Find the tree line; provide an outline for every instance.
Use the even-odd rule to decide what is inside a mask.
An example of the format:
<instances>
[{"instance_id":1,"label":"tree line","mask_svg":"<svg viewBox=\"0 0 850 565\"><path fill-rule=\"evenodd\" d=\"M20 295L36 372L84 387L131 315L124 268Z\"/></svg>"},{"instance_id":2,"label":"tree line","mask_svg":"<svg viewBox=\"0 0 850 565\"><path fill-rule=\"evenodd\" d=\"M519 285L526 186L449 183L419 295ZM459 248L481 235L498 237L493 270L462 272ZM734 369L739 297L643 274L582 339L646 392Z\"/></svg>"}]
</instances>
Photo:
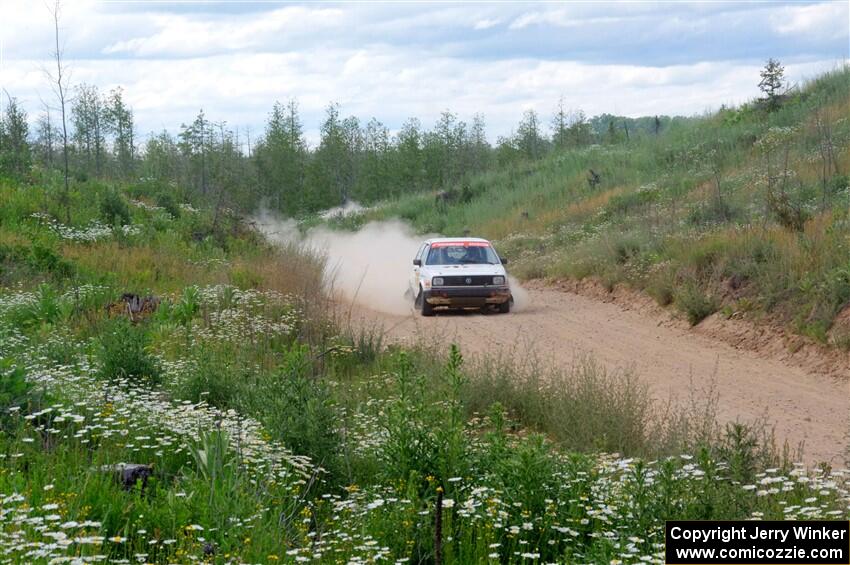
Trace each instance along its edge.
<instances>
[{"instance_id":1,"label":"tree line","mask_svg":"<svg viewBox=\"0 0 850 565\"><path fill-rule=\"evenodd\" d=\"M488 141L484 116L476 113L468 123L449 110L442 112L432 128L425 128L417 118L407 119L395 133L374 117L365 123L353 116L343 117L339 104L328 104L320 128L320 142L313 148L307 142L297 100L274 103L261 136L252 140L249 132L210 119L202 109L191 122L181 124L176 134L165 131L150 135L140 144L133 114L120 87L103 95L95 85L81 84L69 96L68 145L64 146L61 122L48 107L39 114L31 131L26 111L15 98L8 96L0 122L0 168L6 176L25 177L33 166L48 170L59 170L67 153L71 181L79 183L90 179L158 182L165 186L179 186L193 197L204 198L242 209L252 209L261 204L288 215L308 213L354 200L372 202L412 192L443 189L462 182L464 178L493 168L539 159L554 151L603 143L621 143L635 136L656 134L671 121L667 117L636 120L607 115L589 119L581 110L571 111L560 100L547 124L534 110L526 110L514 131L498 138L494 146Z\"/></svg>"},{"instance_id":2,"label":"tree line","mask_svg":"<svg viewBox=\"0 0 850 565\"><path fill-rule=\"evenodd\" d=\"M61 171L64 188L62 196L69 217L69 182L83 183L89 179L154 182L164 190L182 190L188 198L212 199L218 211L222 204L251 211L261 204L290 216L312 212L356 200L368 203L422 190L443 190L463 182L464 178L490 169L543 158L552 152L602 143L611 144L627 143L635 137L660 134L675 118L660 116L632 119L605 114L589 119L583 111L566 108L562 97L546 124L534 109L526 110L514 131L498 138L494 147L487 139L484 115L476 114L468 124L448 109L441 113L433 127L427 130L417 118L407 119L395 134L375 117L364 124L355 116L343 117L338 103L328 104L320 129L320 142L313 148L307 143L296 99L274 103L260 138L252 141L250 132L231 128L224 122L211 121L202 109L191 122L182 124L176 136L166 130L149 136L142 145L138 140L133 114L120 87L102 95L95 85L81 84L71 91L60 45L60 2L56 0L51 11L54 20L55 70L47 74L58 103L54 109L46 105L31 133L26 111L16 99L7 94L5 108L0 114L0 176L27 177L34 166L48 172ZM765 68L760 86L772 103L779 100L783 68L772 59Z\"/></svg>"}]
</instances>

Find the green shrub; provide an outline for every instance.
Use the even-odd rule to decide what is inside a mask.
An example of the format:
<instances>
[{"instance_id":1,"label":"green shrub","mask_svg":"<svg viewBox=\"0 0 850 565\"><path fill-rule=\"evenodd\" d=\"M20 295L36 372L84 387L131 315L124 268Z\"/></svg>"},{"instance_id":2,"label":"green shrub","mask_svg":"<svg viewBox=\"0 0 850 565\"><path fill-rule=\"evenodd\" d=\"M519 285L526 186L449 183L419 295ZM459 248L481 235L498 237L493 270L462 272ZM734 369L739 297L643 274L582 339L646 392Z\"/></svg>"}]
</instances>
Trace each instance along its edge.
<instances>
[{"instance_id":1,"label":"green shrub","mask_svg":"<svg viewBox=\"0 0 850 565\"><path fill-rule=\"evenodd\" d=\"M23 327L29 327L41 324L54 324L69 315L69 305L63 303L59 296L51 285L43 283L36 290L34 300L20 305L10 312L10 319L17 325Z\"/></svg>"},{"instance_id":2,"label":"green shrub","mask_svg":"<svg viewBox=\"0 0 850 565\"><path fill-rule=\"evenodd\" d=\"M532 434L524 438L516 445L511 444L507 431L506 409L498 402L490 407L488 421L491 430L485 435L484 450L481 456L481 467L486 468L498 485L500 490L506 494L509 499L522 502L522 507L535 515L544 512L548 495L555 486L556 480L554 471L556 466L553 449L546 441L542 434Z\"/></svg>"},{"instance_id":3,"label":"green shrub","mask_svg":"<svg viewBox=\"0 0 850 565\"><path fill-rule=\"evenodd\" d=\"M792 231L799 232L803 232L806 221L810 218L810 214L804 207L803 203L785 193L772 193L768 195L768 207L771 214L777 222L785 228Z\"/></svg>"},{"instance_id":4,"label":"green shrub","mask_svg":"<svg viewBox=\"0 0 850 565\"><path fill-rule=\"evenodd\" d=\"M12 359L0 358L0 429L8 432L14 427L15 409L23 408L25 413L30 399L30 395L33 389L33 385L27 381L24 369L14 363Z\"/></svg>"},{"instance_id":5,"label":"green shrub","mask_svg":"<svg viewBox=\"0 0 850 565\"><path fill-rule=\"evenodd\" d=\"M692 208L688 213L687 220L691 225L699 225L729 222L734 219L739 215L739 211L731 205L728 201L716 198L712 198L709 202Z\"/></svg>"},{"instance_id":6,"label":"green shrub","mask_svg":"<svg viewBox=\"0 0 850 565\"><path fill-rule=\"evenodd\" d=\"M659 274L652 277L646 287L646 292L661 306L667 306L673 303L675 296L675 286L674 281L671 277L664 274Z\"/></svg>"},{"instance_id":7,"label":"green shrub","mask_svg":"<svg viewBox=\"0 0 850 565\"><path fill-rule=\"evenodd\" d=\"M620 265L627 263L641 253L641 244L637 240L628 238L619 239L614 243L613 250L616 263Z\"/></svg>"},{"instance_id":8,"label":"green shrub","mask_svg":"<svg viewBox=\"0 0 850 565\"><path fill-rule=\"evenodd\" d=\"M850 188L850 176L843 174L839 174L834 176L828 181L828 185L827 190L832 194L837 194Z\"/></svg>"},{"instance_id":9,"label":"green shrub","mask_svg":"<svg viewBox=\"0 0 850 565\"><path fill-rule=\"evenodd\" d=\"M246 411L254 414L274 437L296 453L310 456L316 463L326 469L333 479L342 479L342 442L339 433L339 418L331 392L324 380L311 375L312 364L307 346L293 345L292 349L286 353L284 361L277 370L263 373L258 380L245 394L245 398L242 402Z\"/></svg>"},{"instance_id":10,"label":"green shrub","mask_svg":"<svg viewBox=\"0 0 850 565\"><path fill-rule=\"evenodd\" d=\"M466 380L461 371L463 359L457 346L452 345L448 361L441 370L437 382L428 383L423 372L416 369L406 353L399 354L397 369L393 375L399 395L384 410L383 426L387 431L387 439L380 451L379 457L384 464L383 473L387 479L409 481L411 488L429 488L422 480L429 477L446 487L448 478L464 475L469 467L469 455L466 437L464 433L465 420L463 396Z\"/></svg>"},{"instance_id":11,"label":"green shrub","mask_svg":"<svg viewBox=\"0 0 850 565\"><path fill-rule=\"evenodd\" d=\"M173 218L178 219L181 215L181 210L176 200L170 192L163 191L158 193L156 197L156 204L166 210Z\"/></svg>"},{"instance_id":12,"label":"green shrub","mask_svg":"<svg viewBox=\"0 0 850 565\"><path fill-rule=\"evenodd\" d=\"M38 279L49 277L54 280L59 281L73 277L76 272L75 266L72 262L65 259L54 249L39 242L34 242L31 247L17 244L0 244L0 279L8 284L21 279L26 280Z\"/></svg>"},{"instance_id":13,"label":"green shrub","mask_svg":"<svg viewBox=\"0 0 850 565\"><path fill-rule=\"evenodd\" d=\"M619 214L624 214L637 208L642 207L655 202L660 198L661 194L659 189L653 186L642 187L635 191L616 195L609 200L604 209L606 214L610 215Z\"/></svg>"},{"instance_id":14,"label":"green shrub","mask_svg":"<svg viewBox=\"0 0 850 565\"><path fill-rule=\"evenodd\" d=\"M183 288L183 293L180 299L170 310L171 316L174 321L184 326L189 326L192 320L200 310L200 292L197 286L188 286Z\"/></svg>"},{"instance_id":15,"label":"green shrub","mask_svg":"<svg viewBox=\"0 0 850 565\"><path fill-rule=\"evenodd\" d=\"M31 269L37 272L49 273L53 275L58 279L73 277L75 271L73 263L62 258L60 254L53 249L36 242L31 247L27 262Z\"/></svg>"},{"instance_id":16,"label":"green shrub","mask_svg":"<svg viewBox=\"0 0 850 565\"><path fill-rule=\"evenodd\" d=\"M109 189L102 196L100 202L100 215L102 220L111 226L117 224L126 225L131 223L130 211L129 206L125 198L115 189Z\"/></svg>"},{"instance_id":17,"label":"green shrub","mask_svg":"<svg viewBox=\"0 0 850 565\"><path fill-rule=\"evenodd\" d=\"M99 339L99 358L100 366L98 372L99 377L108 380L120 380L153 384L159 383L161 378L161 371L157 360L147 349L149 338L143 326L133 326L126 318L119 318L107 324Z\"/></svg>"},{"instance_id":18,"label":"green shrub","mask_svg":"<svg viewBox=\"0 0 850 565\"><path fill-rule=\"evenodd\" d=\"M242 393L248 388L257 384L256 372L250 360L242 357L230 347L216 347L203 344L193 351L189 369L184 377L177 383L175 392L178 397L195 402L205 401L213 406L225 409L235 407Z\"/></svg>"},{"instance_id":19,"label":"green shrub","mask_svg":"<svg viewBox=\"0 0 850 565\"><path fill-rule=\"evenodd\" d=\"M680 311L685 314L689 322L692 326L696 325L704 319L718 310L719 305L716 299L712 296L706 294L694 284L686 284L675 293L675 304Z\"/></svg>"},{"instance_id":20,"label":"green shrub","mask_svg":"<svg viewBox=\"0 0 850 565\"><path fill-rule=\"evenodd\" d=\"M790 458L801 455L793 449L787 447L782 450L777 449L772 430L761 422L748 423L734 422L727 423L722 433L706 448L715 459L726 464L731 478L743 484L750 484L756 482L758 472L766 468L791 468Z\"/></svg>"}]
</instances>

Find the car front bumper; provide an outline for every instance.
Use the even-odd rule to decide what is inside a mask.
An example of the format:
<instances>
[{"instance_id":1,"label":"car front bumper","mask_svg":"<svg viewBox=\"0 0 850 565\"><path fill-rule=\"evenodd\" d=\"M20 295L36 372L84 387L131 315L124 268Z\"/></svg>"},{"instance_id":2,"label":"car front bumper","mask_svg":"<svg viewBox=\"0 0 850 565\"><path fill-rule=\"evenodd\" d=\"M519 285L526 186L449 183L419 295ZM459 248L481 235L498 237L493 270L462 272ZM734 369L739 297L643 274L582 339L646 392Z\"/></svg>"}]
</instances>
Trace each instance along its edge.
<instances>
[{"instance_id":1,"label":"car front bumper","mask_svg":"<svg viewBox=\"0 0 850 565\"><path fill-rule=\"evenodd\" d=\"M424 291L424 301L433 306L466 307L478 307L490 304L503 304L511 299L511 293L509 287L476 287L472 288L446 287L439 287Z\"/></svg>"}]
</instances>

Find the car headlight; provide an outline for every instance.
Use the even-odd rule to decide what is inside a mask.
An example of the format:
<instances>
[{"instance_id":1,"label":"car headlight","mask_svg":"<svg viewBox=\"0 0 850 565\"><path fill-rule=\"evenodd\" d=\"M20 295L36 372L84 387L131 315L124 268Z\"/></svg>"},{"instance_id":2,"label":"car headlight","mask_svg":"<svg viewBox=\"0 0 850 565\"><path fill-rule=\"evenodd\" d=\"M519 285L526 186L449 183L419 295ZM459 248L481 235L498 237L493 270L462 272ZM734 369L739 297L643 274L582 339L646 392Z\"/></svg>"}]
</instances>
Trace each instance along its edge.
<instances>
[{"instance_id":1,"label":"car headlight","mask_svg":"<svg viewBox=\"0 0 850 565\"><path fill-rule=\"evenodd\" d=\"M444 284L444 279L441 277L435 277L433 278L432 279L432 286L443 286Z\"/></svg>"},{"instance_id":2,"label":"car headlight","mask_svg":"<svg viewBox=\"0 0 850 565\"><path fill-rule=\"evenodd\" d=\"M505 277L503 276L494 276L492 282L493 285L504 285L505 283Z\"/></svg>"}]
</instances>

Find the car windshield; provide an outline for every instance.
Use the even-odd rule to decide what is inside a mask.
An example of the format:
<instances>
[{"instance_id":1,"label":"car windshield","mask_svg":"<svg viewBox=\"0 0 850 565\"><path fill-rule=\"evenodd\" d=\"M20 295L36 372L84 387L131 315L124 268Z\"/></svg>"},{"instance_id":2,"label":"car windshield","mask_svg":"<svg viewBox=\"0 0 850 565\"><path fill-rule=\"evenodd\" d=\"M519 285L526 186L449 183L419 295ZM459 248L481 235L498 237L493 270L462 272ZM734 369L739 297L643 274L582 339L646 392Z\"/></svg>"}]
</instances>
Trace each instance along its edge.
<instances>
[{"instance_id":1,"label":"car windshield","mask_svg":"<svg viewBox=\"0 0 850 565\"><path fill-rule=\"evenodd\" d=\"M466 242L448 243L438 242L431 245L426 262L427 265L454 265L477 264L498 264L499 260L494 250L489 244L480 242Z\"/></svg>"}]
</instances>

